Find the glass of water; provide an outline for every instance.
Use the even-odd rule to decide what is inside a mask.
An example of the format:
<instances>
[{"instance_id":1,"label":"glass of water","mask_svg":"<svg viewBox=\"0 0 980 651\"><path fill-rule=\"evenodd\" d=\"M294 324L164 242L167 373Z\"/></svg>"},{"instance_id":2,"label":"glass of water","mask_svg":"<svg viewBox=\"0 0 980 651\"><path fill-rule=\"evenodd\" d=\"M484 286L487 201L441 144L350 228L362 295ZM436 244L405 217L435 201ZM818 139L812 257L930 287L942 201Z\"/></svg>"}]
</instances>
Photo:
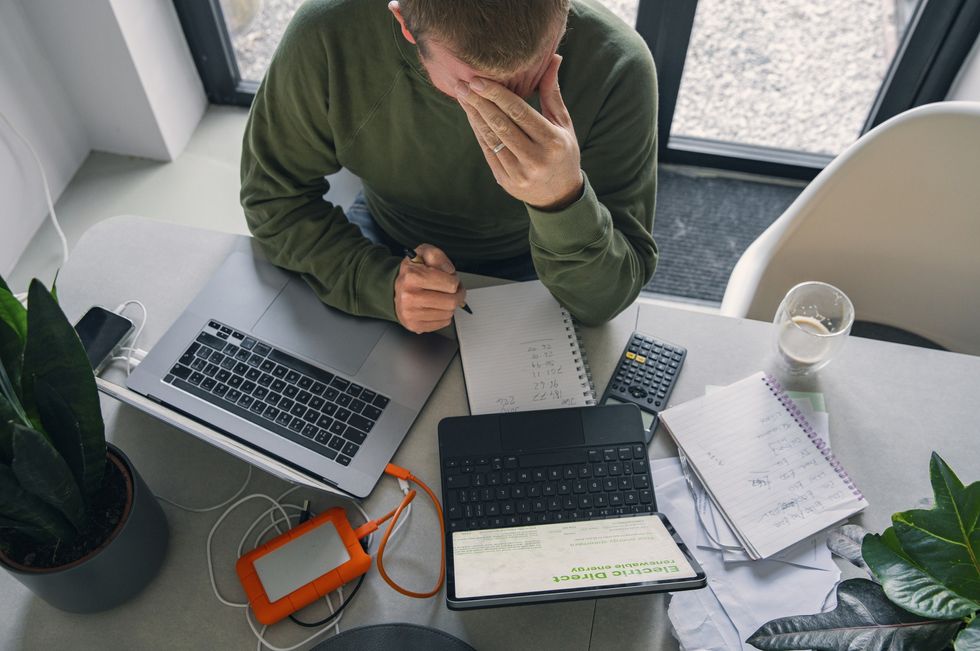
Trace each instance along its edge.
<instances>
[{"instance_id":1,"label":"glass of water","mask_svg":"<svg viewBox=\"0 0 980 651\"><path fill-rule=\"evenodd\" d=\"M815 372L827 365L843 346L854 322L854 309L850 299L839 289L823 282L811 281L799 284L789 290L776 312L774 320L777 329L776 344L777 352L784 368L792 375L807 375Z\"/></svg>"}]
</instances>

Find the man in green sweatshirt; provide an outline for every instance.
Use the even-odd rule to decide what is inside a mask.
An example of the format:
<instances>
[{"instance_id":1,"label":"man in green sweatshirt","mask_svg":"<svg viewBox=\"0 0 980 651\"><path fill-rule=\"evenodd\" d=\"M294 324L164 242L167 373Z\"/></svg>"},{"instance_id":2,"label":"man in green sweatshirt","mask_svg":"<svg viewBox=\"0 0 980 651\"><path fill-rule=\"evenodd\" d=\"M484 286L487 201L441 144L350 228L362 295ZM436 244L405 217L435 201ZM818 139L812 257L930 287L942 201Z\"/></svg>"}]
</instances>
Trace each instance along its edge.
<instances>
[{"instance_id":1,"label":"man in green sweatshirt","mask_svg":"<svg viewBox=\"0 0 980 651\"><path fill-rule=\"evenodd\" d=\"M466 301L457 270L522 280L537 276L572 314L587 325L607 321L630 304L653 274L658 252L651 235L656 191L656 75L649 51L637 33L594 0L400 0L308 0L292 20L253 102L243 144L241 198L250 230L273 263L301 273L325 303L353 314L396 320L415 333L448 326L455 309ZM345 167L364 181L363 197L348 212L322 199L329 186L323 177ZM401 252L413 246L425 264L411 263Z\"/></svg>"}]
</instances>

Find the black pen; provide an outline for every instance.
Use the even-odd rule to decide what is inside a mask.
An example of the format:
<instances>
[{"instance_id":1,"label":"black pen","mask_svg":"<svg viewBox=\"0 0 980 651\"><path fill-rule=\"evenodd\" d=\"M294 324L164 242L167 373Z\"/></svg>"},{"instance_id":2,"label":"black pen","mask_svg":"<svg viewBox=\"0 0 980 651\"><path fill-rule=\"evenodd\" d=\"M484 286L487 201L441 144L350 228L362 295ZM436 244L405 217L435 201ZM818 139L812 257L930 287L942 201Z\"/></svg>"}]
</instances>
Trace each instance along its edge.
<instances>
[{"instance_id":1,"label":"black pen","mask_svg":"<svg viewBox=\"0 0 980 651\"><path fill-rule=\"evenodd\" d=\"M406 258L408 258L411 262L417 264L424 264L424 260L417 253L414 249L405 248L404 253ZM467 304L464 303L461 307L463 310L472 315L473 313Z\"/></svg>"}]
</instances>

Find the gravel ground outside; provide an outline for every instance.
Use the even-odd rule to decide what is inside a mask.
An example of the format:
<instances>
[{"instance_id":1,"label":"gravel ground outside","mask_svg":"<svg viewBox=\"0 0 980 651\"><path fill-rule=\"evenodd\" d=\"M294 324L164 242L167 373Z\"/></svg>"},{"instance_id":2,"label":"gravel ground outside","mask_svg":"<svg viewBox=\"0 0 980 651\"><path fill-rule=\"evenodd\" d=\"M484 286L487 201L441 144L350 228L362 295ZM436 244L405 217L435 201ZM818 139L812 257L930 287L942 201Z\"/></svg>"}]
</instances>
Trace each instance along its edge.
<instances>
[{"instance_id":1,"label":"gravel ground outside","mask_svg":"<svg viewBox=\"0 0 980 651\"><path fill-rule=\"evenodd\" d=\"M895 51L898 34L895 4L907 0L700 0L693 30L671 133L792 150L836 154L856 139ZM284 30L302 0L221 0L233 39L242 79L261 79ZM617 15L634 25L639 0L601 0Z\"/></svg>"},{"instance_id":2,"label":"gravel ground outside","mask_svg":"<svg viewBox=\"0 0 980 651\"><path fill-rule=\"evenodd\" d=\"M794 0L699 0L671 133L786 149L835 155L856 140L890 64L899 38L894 0L824 0L817 2Z\"/></svg>"}]
</instances>

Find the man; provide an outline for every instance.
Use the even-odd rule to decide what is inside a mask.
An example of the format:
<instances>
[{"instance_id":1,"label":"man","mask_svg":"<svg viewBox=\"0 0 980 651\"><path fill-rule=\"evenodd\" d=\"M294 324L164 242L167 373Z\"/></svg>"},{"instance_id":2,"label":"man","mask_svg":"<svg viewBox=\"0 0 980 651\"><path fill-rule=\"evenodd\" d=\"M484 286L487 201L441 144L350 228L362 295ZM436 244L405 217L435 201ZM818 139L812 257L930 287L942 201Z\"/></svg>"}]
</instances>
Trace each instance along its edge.
<instances>
[{"instance_id":1,"label":"man","mask_svg":"<svg viewBox=\"0 0 980 651\"><path fill-rule=\"evenodd\" d=\"M403 0L385 5L377 0L310 0L294 16L255 97L243 142L241 198L250 229L273 263L302 273L324 302L353 314L396 320L415 333L446 327L465 298L456 270L520 279L539 277L557 299L586 325L610 320L633 301L654 271L658 252L651 235L656 189L656 77L649 51L637 33L593 0ZM321 199L329 186L323 177L344 167L364 180L364 198L347 213ZM412 263L400 253L413 246L425 264Z\"/></svg>"}]
</instances>

